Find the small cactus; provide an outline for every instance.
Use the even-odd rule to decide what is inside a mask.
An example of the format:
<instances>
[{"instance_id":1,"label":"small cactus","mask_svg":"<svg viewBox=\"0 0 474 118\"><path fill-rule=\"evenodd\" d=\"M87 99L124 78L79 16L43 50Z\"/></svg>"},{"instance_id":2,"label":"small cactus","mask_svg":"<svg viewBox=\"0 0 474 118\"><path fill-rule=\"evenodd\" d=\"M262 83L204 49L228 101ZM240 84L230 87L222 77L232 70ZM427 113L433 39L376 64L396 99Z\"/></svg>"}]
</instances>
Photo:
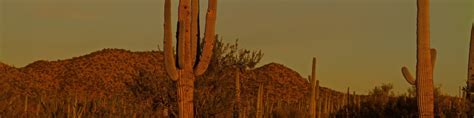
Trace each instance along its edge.
<instances>
[{"instance_id":1,"label":"small cactus","mask_svg":"<svg viewBox=\"0 0 474 118\"><path fill-rule=\"evenodd\" d=\"M262 84L260 84L258 90L257 100L257 104L256 108L257 110L256 114L256 118L263 118L264 112L263 114L264 110L264 106L263 102L265 101L263 101L264 95L264 85Z\"/></svg>"},{"instance_id":2,"label":"small cactus","mask_svg":"<svg viewBox=\"0 0 474 118\"><path fill-rule=\"evenodd\" d=\"M347 90L346 94L343 96L345 96L344 99L345 103L344 101L344 106L347 105L351 104L350 103L351 96L350 93L350 87L348 87Z\"/></svg>"},{"instance_id":3,"label":"small cactus","mask_svg":"<svg viewBox=\"0 0 474 118\"><path fill-rule=\"evenodd\" d=\"M311 87L310 104L310 112L309 110L310 116L311 118L315 118L316 116L317 107L317 103L318 87L319 89L318 83L319 83L316 79L316 58L313 58L312 67L312 74L309 79L310 79Z\"/></svg>"},{"instance_id":4,"label":"small cactus","mask_svg":"<svg viewBox=\"0 0 474 118\"><path fill-rule=\"evenodd\" d=\"M241 118L243 117L243 114L241 110L241 100L240 96L241 92L240 85L240 72L238 71L236 71L236 75L235 80L236 91L235 96L236 96L235 107L237 113L238 111L238 117Z\"/></svg>"}]
</instances>

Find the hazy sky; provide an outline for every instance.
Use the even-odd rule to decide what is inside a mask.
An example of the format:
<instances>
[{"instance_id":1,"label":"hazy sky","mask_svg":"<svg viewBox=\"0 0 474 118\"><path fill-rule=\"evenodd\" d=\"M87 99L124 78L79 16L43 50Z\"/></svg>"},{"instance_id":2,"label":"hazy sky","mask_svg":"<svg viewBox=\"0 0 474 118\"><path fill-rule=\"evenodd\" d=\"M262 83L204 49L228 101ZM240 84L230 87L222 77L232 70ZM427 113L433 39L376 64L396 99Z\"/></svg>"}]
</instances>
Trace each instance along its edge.
<instances>
[{"instance_id":1,"label":"hazy sky","mask_svg":"<svg viewBox=\"0 0 474 118\"><path fill-rule=\"evenodd\" d=\"M384 83L393 83L398 92L405 92L409 85L403 78L400 70L401 66L406 65L415 73L416 55L415 33L416 29L416 0L218 0L217 33L224 37L225 42L233 42L236 38L240 39L240 46L250 49L261 49L265 54L262 64L273 62L281 63L301 73L304 78L310 73L312 57L318 57L317 78L321 81L321 85L343 91L348 87L360 93L365 93L375 86ZM136 51L157 50L157 44L162 45L163 0L0 0L0 61L6 63L20 67L37 60L50 60L65 59L86 54L105 48L121 48ZM471 23L473 22L474 4L472 0L431 0L431 31L432 47L438 48L438 58L435 70L435 85L442 85L443 91L453 95L457 95L459 86L464 86L467 75L467 60ZM207 4L207 0L201 0L203 12ZM177 6L177 0L173 3Z\"/></svg>"}]
</instances>

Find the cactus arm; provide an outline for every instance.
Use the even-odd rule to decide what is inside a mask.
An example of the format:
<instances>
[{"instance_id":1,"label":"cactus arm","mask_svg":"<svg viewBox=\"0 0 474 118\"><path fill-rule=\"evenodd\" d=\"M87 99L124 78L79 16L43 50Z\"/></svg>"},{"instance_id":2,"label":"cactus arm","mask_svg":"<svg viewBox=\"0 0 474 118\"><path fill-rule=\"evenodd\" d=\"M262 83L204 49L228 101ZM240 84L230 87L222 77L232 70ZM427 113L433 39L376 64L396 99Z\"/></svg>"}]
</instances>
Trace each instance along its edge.
<instances>
[{"instance_id":1,"label":"cactus arm","mask_svg":"<svg viewBox=\"0 0 474 118\"><path fill-rule=\"evenodd\" d=\"M184 43L185 45L184 32L184 26L183 24L185 23L179 22L178 25L179 23L178 27L179 25L178 32L179 32L178 35L179 35L178 38L177 54L177 58L178 64L177 65L180 69L184 68L185 58L184 59L185 55L185 47Z\"/></svg>"},{"instance_id":2,"label":"cactus arm","mask_svg":"<svg viewBox=\"0 0 474 118\"><path fill-rule=\"evenodd\" d=\"M185 68L186 56L186 47L185 42L186 44L187 29L185 28L189 27L187 25L187 14L188 10L185 9L189 9L187 5L189 4L189 1L187 0L179 0L178 19L178 39L177 53L178 51L177 57L178 63L178 67L181 69Z\"/></svg>"},{"instance_id":3,"label":"cactus arm","mask_svg":"<svg viewBox=\"0 0 474 118\"><path fill-rule=\"evenodd\" d=\"M407 82L412 85L416 85L416 81L413 77L409 71L407 67L403 66L401 70L402 70L402 73Z\"/></svg>"},{"instance_id":4,"label":"cactus arm","mask_svg":"<svg viewBox=\"0 0 474 118\"><path fill-rule=\"evenodd\" d=\"M434 69L437 57L437 50L433 48L430 50L431 61L432 67L434 71Z\"/></svg>"},{"instance_id":5,"label":"cactus arm","mask_svg":"<svg viewBox=\"0 0 474 118\"><path fill-rule=\"evenodd\" d=\"M191 59L191 38L191 33L192 27L191 29L192 23L192 10L191 6L192 4L190 0L184 0L180 1L183 2L183 9L184 11L182 15L185 15L183 16L184 24L184 51L185 51L183 56L184 58L184 69L189 70L191 70L193 66Z\"/></svg>"},{"instance_id":6,"label":"cactus arm","mask_svg":"<svg viewBox=\"0 0 474 118\"><path fill-rule=\"evenodd\" d=\"M172 38L171 15L171 0L165 0L165 4L164 15L165 13L164 20L165 20L164 27L164 51L165 59L164 57L165 62L165 66L167 73L171 79L176 81L178 78L178 73L175 64L175 62L172 44Z\"/></svg>"},{"instance_id":7,"label":"cactus arm","mask_svg":"<svg viewBox=\"0 0 474 118\"><path fill-rule=\"evenodd\" d=\"M407 67L402 67L402 73L407 82L412 85L415 85L416 81L409 71ZM433 48L430 50L431 62L433 69L434 67L436 62L437 56L437 50Z\"/></svg>"},{"instance_id":8,"label":"cactus arm","mask_svg":"<svg viewBox=\"0 0 474 118\"><path fill-rule=\"evenodd\" d=\"M191 35L187 35L191 33L189 32L188 31L187 33L188 29L186 29L186 35L188 36L185 36L185 54L187 54L183 56L185 56L184 68L187 70L192 70L193 66L191 65L193 65L191 59L192 55L191 54L191 50L192 50L190 46L191 46L191 37L188 37ZM191 25L190 23L189 25Z\"/></svg>"},{"instance_id":9,"label":"cactus arm","mask_svg":"<svg viewBox=\"0 0 474 118\"><path fill-rule=\"evenodd\" d=\"M178 67L181 69L183 69L185 64L185 40L184 35L185 35L184 33L185 29L184 29L185 27L183 22L179 22L178 24L179 28L178 29L179 31L178 36L179 34L178 39L177 53Z\"/></svg>"},{"instance_id":10,"label":"cactus arm","mask_svg":"<svg viewBox=\"0 0 474 118\"><path fill-rule=\"evenodd\" d=\"M217 4L217 0L209 0L208 5L208 9L206 18L205 37L204 42L204 46L202 52L202 53L200 56L200 61L197 65L194 71L196 76L202 75L208 67L209 64L211 59L212 53L214 47L215 41L215 32L216 16Z\"/></svg>"},{"instance_id":11,"label":"cactus arm","mask_svg":"<svg viewBox=\"0 0 474 118\"><path fill-rule=\"evenodd\" d=\"M199 43L198 42L199 37L200 38L199 34L198 34L200 29L199 28L199 0L192 0L191 3L192 8L191 13L191 49L191 53L190 51L192 64L193 67L196 61L197 53L198 49L199 51L198 47Z\"/></svg>"}]
</instances>

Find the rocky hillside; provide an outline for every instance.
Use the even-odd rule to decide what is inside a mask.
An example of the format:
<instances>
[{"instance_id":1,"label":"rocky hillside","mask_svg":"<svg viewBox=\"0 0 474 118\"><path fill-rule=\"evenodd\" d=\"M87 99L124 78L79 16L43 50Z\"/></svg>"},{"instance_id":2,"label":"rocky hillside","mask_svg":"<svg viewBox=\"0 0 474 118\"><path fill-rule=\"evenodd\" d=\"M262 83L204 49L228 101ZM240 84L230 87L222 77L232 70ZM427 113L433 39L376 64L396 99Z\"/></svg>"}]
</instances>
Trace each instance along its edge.
<instances>
[{"instance_id":1,"label":"rocky hillside","mask_svg":"<svg viewBox=\"0 0 474 118\"><path fill-rule=\"evenodd\" d=\"M70 59L55 61L44 61L42 60L34 62L22 68L14 68L3 65L0 68L7 71L0 71L1 79L10 79L14 78L15 83L19 84L18 88L25 94L32 95L49 93L47 94L62 95L84 96L93 97L109 97L115 94L123 94L130 89L128 87L134 80L132 79L139 77L139 73L152 73L164 79L166 77L162 67L162 63L163 57L161 52L133 52L117 49L105 49L87 55Z\"/></svg>"},{"instance_id":2,"label":"rocky hillside","mask_svg":"<svg viewBox=\"0 0 474 118\"><path fill-rule=\"evenodd\" d=\"M149 108L157 109L168 108L176 111L176 95L174 83L167 77L163 67L163 53L155 51L141 52L135 52L119 49L105 49L87 55L64 60L52 61L37 61L21 68L16 68L0 63L0 103L4 103L8 100L24 96L40 97L42 99L47 99L70 98L88 100L113 99L122 99L122 102L131 104L131 106L139 106L144 108L142 110ZM242 97L243 105L251 107L255 101L259 84L264 84L267 93L266 98L270 101L281 101L289 103L304 100L308 92L308 82L296 72L280 64L271 63L252 70L243 70L231 67L227 67L216 72L208 72L197 80L196 84L197 90L197 108L209 112L219 113L233 107L224 107L234 104L235 86L235 73L238 72L242 74L241 79ZM216 107L222 107L222 109L216 109Z\"/></svg>"}]
</instances>

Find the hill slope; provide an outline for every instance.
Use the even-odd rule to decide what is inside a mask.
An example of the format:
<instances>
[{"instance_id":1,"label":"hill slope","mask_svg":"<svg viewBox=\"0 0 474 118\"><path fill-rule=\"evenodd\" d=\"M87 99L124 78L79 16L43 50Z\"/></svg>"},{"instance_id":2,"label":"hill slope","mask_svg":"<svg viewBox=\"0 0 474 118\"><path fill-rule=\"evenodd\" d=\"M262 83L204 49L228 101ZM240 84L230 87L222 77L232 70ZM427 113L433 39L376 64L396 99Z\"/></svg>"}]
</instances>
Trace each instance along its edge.
<instances>
[{"instance_id":1,"label":"hill slope","mask_svg":"<svg viewBox=\"0 0 474 118\"><path fill-rule=\"evenodd\" d=\"M21 68L16 68L0 63L0 90L0 94L4 93L5 99L0 99L0 103L23 96L28 96L39 99L47 99L63 101L67 101L73 99L77 99L86 101L120 99L122 104L127 104L137 110L156 110L166 108L176 112L176 88L173 82L167 76L163 66L163 53L155 51L141 52L135 52L119 49L106 49L70 59L54 61L37 61ZM308 91L308 84L307 80L302 78L298 73L280 64L273 63L251 70L241 70L230 67L226 69L218 70L221 72L208 72L203 76L198 78L196 83L197 93L196 105L198 110L204 110L215 115L224 111L232 111L228 105L234 105L235 85L235 72L242 73L241 83L242 89L242 97L243 105L249 107L254 107L259 83L265 84L266 98L269 101L281 101L289 103L294 103L306 99ZM9 111L14 109L8 108L3 110ZM222 107L222 109L216 109L216 107Z\"/></svg>"}]
</instances>

